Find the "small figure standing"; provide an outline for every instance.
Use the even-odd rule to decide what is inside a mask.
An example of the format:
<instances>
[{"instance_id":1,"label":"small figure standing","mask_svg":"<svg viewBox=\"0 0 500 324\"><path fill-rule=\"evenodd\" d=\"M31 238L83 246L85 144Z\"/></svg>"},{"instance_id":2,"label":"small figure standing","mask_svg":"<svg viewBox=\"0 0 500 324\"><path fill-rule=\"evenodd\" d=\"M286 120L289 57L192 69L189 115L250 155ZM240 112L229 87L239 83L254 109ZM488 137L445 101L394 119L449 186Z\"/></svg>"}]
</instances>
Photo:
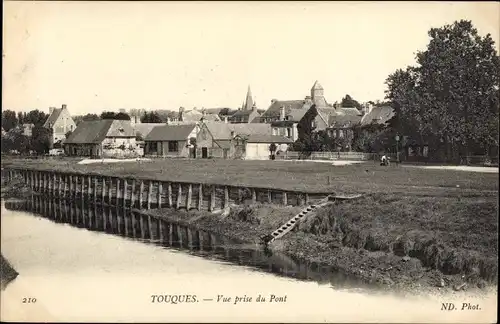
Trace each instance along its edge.
<instances>
[{"instance_id":1,"label":"small figure standing","mask_svg":"<svg viewBox=\"0 0 500 324\"><path fill-rule=\"evenodd\" d=\"M389 159L385 154L381 157L380 161L380 165L383 166L388 166L390 162L389 163Z\"/></svg>"}]
</instances>

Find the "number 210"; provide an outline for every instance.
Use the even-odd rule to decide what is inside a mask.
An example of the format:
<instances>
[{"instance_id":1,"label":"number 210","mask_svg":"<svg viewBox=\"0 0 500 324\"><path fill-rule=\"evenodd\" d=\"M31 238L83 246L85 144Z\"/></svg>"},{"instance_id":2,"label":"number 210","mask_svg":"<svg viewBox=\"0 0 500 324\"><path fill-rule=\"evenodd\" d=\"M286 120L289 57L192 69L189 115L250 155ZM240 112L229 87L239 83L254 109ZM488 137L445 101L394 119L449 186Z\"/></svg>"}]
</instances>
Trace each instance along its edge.
<instances>
[{"instance_id":1,"label":"number 210","mask_svg":"<svg viewBox=\"0 0 500 324\"><path fill-rule=\"evenodd\" d=\"M36 301L36 298L31 298L31 297L29 298L24 298L22 299L22 303L36 303L37 299Z\"/></svg>"}]
</instances>

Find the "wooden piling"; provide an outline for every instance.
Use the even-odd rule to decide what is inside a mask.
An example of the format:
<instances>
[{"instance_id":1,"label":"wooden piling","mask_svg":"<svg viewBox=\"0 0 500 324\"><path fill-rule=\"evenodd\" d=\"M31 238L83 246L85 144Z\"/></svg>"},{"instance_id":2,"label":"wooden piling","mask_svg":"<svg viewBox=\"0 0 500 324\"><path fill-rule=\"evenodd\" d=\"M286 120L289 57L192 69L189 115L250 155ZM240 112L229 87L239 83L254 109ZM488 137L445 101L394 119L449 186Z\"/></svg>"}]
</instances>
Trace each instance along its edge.
<instances>
[{"instance_id":1,"label":"wooden piling","mask_svg":"<svg viewBox=\"0 0 500 324\"><path fill-rule=\"evenodd\" d=\"M163 189L162 186L162 182L158 182L158 186L157 201L157 208L161 208L162 206L162 193Z\"/></svg>"},{"instance_id":2,"label":"wooden piling","mask_svg":"<svg viewBox=\"0 0 500 324\"><path fill-rule=\"evenodd\" d=\"M135 208L136 192L135 194L136 186L136 180L134 179L132 180L131 189L131 196L130 200L131 200L130 204L131 208Z\"/></svg>"},{"instance_id":3,"label":"wooden piling","mask_svg":"<svg viewBox=\"0 0 500 324\"><path fill-rule=\"evenodd\" d=\"M158 219L157 224L157 229L159 241L162 243L165 241L164 234L164 222L160 219Z\"/></svg>"},{"instance_id":4,"label":"wooden piling","mask_svg":"<svg viewBox=\"0 0 500 324\"><path fill-rule=\"evenodd\" d=\"M140 224L141 238L144 239L146 238L145 233L144 216L145 215L139 214L140 219L139 226Z\"/></svg>"},{"instance_id":5,"label":"wooden piling","mask_svg":"<svg viewBox=\"0 0 500 324\"><path fill-rule=\"evenodd\" d=\"M180 209L181 205L182 187L182 183L178 183L178 192L176 206L177 209Z\"/></svg>"},{"instance_id":6,"label":"wooden piling","mask_svg":"<svg viewBox=\"0 0 500 324\"><path fill-rule=\"evenodd\" d=\"M102 198L100 199L102 199L101 204L104 204L105 200L106 192L107 194L106 188L106 184L105 177L102 177L102 189L101 194Z\"/></svg>"},{"instance_id":7,"label":"wooden piling","mask_svg":"<svg viewBox=\"0 0 500 324\"><path fill-rule=\"evenodd\" d=\"M255 188L251 188L250 191L251 189L251 193L252 197L251 198L252 204L255 204L257 201L257 196Z\"/></svg>"},{"instance_id":8,"label":"wooden piling","mask_svg":"<svg viewBox=\"0 0 500 324\"><path fill-rule=\"evenodd\" d=\"M90 201L90 197L92 196L92 183L91 176L87 176L87 200Z\"/></svg>"},{"instance_id":9,"label":"wooden piling","mask_svg":"<svg viewBox=\"0 0 500 324\"><path fill-rule=\"evenodd\" d=\"M282 192L282 203L285 207L286 206L288 205L288 201L287 192Z\"/></svg>"},{"instance_id":10,"label":"wooden piling","mask_svg":"<svg viewBox=\"0 0 500 324\"><path fill-rule=\"evenodd\" d=\"M85 189L85 178L82 174L82 176L80 176L81 184L81 199L82 203L84 201Z\"/></svg>"},{"instance_id":11,"label":"wooden piling","mask_svg":"<svg viewBox=\"0 0 500 324\"><path fill-rule=\"evenodd\" d=\"M212 189L210 195L209 207L209 211L212 212L215 210L216 194L216 186L214 185L212 185Z\"/></svg>"},{"instance_id":12,"label":"wooden piling","mask_svg":"<svg viewBox=\"0 0 500 324\"><path fill-rule=\"evenodd\" d=\"M116 178L116 201L115 205L118 206L120 205L121 195L120 178Z\"/></svg>"},{"instance_id":13,"label":"wooden piling","mask_svg":"<svg viewBox=\"0 0 500 324\"><path fill-rule=\"evenodd\" d=\"M98 186L97 176L93 176L93 201L95 205L97 202Z\"/></svg>"},{"instance_id":14,"label":"wooden piling","mask_svg":"<svg viewBox=\"0 0 500 324\"><path fill-rule=\"evenodd\" d=\"M140 183L139 198L139 209L142 209L143 205L143 197L144 187L144 183L141 179Z\"/></svg>"},{"instance_id":15,"label":"wooden piling","mask_svg":"<svg viewBox=\"0 0 500 324\"><path fill-rule=\"evenodd\" d=\"M198 202L197 207L198 211L201 211L203 207L203 185L200 183L198 187Z\"/></svg>"},{"instance_id":16,"label":"wooden piling","mask_svg":"<svg viewBox=\"0 0 500 324\"><path fill-rule=\"evenodd\" d=\"M305 204L308 205L309 203L309 194L307 193L305 193Z\"/></svg>"},{"instance_id":17,"label":"wooden piling","mask_svg":"<svg viewBox=\"0 0 500 324\"><path fill-rule=\"evenodd\" d=\"M136 214L132 209L131 214L131 219L130 217L131 223L131 229L132 237L135 238L136 236L136 229L137 223L136 218Z\"/></svg>"},{"instance_id":18,"label":"wooden piling","mask_svg":"<svg viewBox=\"0 0 500 324\"><path fill-rule=\"evenodd\" d=\"M267 197L268 203L272 203L272 198L271 191L269 188L267 192Z\"/></svg>"},{"instance_id":19,"label":"wooden piling","mask_svg":"<svg viewBox=\"0 0 500 324\"><path fill-rule=\"evenodd\" d=\"M153 183L152 181L148 181L148 185L147 200L147 209L151 209L152 192L153 190Z\"/></svg>"},{"instance_id":20,"label":"wooden piling","mask_svg":"<svg viewBox=\"0 0 500 324\"><path fill-rule=\"evenodd\" d=\"M169 242L168 242L171 247L173 244L173 225L172 223L168 223L168 234L169 232L168 236Z\"/></svg>"},{"instance_id":21,"label":"wooden piling","mask_svg":"<svg viewBox=\"0 0 500 324\"><path fill-rule=\"evenodd\" d=\"M109 178L108 195L108 204L111 205L112 205L113 191L113 182L111 177Z\"/></svg>"},{"instance_id":22,"label":"wooden piling","mask_svg":"<svg viewBox=\"0 0 500 324\"><path fill-rule=\"evenodd\" d=\"M192 196L192 184L189 184L188 187L187 199L186 204L186 210L189 211L191 206Z\"/></svg>"},{"instance_id":23,"label":"wooden piling","mask_svg":"<svg viewBox=\"0 0 500 324\"><path fill-rule=\"evenodd\" d=\"M171 208L173 207L173 203L172 190L172 186L170 182L169 182L167 186L168 202L168 207Z\"/></svg>"},{"instance_id":24,"label":"wooden piling","mask_svg":"<svg viewBox=\"0 0 500 324\"><path fill-rule=\"evenodd\" d=\"M229 206L229 190L228 186L225 186L224 189L224 208L228 208Z\"/></svg>"},{"instance_id":25,"label":"wooden piling","mask_svg":"<svg viewBox=\"0 0 500 324\"><path fill-rule=\"evenodd\" d=\"M127 195L127 191L128 189L127 184L127 180L126 177L123 181L123 206L126 207Z\"/></svg>"},{"instance_id":26,"label":"wooden piling","mask_svg":"<svg viewBox=\"0 0 500 324\"><path fill-rule=\"evenodd\" d=\"M152 218L149 214L147 217L148 227L148 233L149 239L153 239L154 238L153 235L153 226L152 222L153 222Z\"/></svg>"}]
</instances>

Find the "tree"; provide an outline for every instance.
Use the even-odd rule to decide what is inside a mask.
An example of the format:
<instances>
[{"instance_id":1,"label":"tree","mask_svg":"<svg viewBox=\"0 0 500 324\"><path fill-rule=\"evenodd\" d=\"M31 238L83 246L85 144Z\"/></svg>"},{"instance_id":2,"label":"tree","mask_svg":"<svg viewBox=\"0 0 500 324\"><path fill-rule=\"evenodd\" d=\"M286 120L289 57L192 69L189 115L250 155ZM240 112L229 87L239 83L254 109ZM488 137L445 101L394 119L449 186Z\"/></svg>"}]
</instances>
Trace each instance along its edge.
<instances>
[{"instance_id":1,"label":"tree","mask_svg":"<svg viewBox=\"0 0 500 324\"><path fill-rule=\"evenodd\" d=\"M106 112L101 113L100 118L103 119L124 120L130 120L130 116L126 113L120 112L119 113L104 111Z\"/></svg>"},{"instance_id":2,"label":"tree","mask_svg":"<svg viewBox=\"0 0 500 324\"><path fill-rule=\"evenodd\" d=\"M396 123L400 131L429 144L430 153L436 153L443 152L443 159L457 161L461 155L469 155L472 150L485 150L491 146L498 146L498 115L500 72L500 59L493 46L494 42L489 34L481 37L470 21L462 20L439 28L432 28L428 33L431 39L426 50L417 53L417 66L395 71L386 80L387 87L386 96L394 105L397 117Z\"/></svg>"},{"instance_id":3,"label":"tree","mask_svg":"<svg viewBox=\"0 0 500 324\"><path fill-rule=\"evenodd\" d=\"M144 112L143 116L141 118L141 123L161 123L163 122L158 113L156 112Z\"/></svg>"},{"instance_id":4,"label":"tree","mask_svg":"<svg viewBox=\"0 0 500 324\"><path fill-rule=\"evenodd\" d=\"M361 109L362 107L360 103L352 98L349 94L345 94L347 95L342 99L341 104L342 107L350 108L354 108Z\"/></svg>"},{"instance_id":5,"label":"tree","mask_svg":"<svg viewBox=\"0 0 500 324\"><path fill-rule=\"evenodd\" d=\"M49 150L51 145L51 141L52 131L49 129L45 128L41 126L35 126L32 131L31 146L32 150L40 154L48 153Z\"/></svg>"},{"instance_id":6,"label":"tree","mask_svg":"<svg viewBox=\"0 0 500 324\"><path fill-rule=\"evenodd\" d=\"M6 110L2 111L2 128L7 132L12 129L15 128L18 124L18 120L14 111L10 110Z\"/></svg>"},{"instance_id":7,"label":"tree","mask_svg":"<svg viewBox=\"0 0 500 324\"><path fill-rule=\"evenodd\" d=\"M37 109L29 112L28 113L24 119L24 123L28 124L30 123L35 125L36 126L42 126L45 122L47 120L48 116L47 114Z\"/></svg>"}]
</instances>

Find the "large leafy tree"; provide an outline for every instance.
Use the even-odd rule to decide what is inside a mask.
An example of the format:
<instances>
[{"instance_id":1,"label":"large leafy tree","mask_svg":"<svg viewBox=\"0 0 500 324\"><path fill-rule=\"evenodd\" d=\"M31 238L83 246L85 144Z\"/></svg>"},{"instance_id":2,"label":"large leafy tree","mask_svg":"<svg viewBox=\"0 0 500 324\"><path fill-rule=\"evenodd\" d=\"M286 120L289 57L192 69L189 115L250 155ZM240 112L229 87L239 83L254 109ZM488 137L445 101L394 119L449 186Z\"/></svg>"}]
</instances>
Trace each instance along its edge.
<instances>
[{"instance_id":1,"label":"large leafy tree","mask_svg":"<svg viewBox=\"0 0 500 324\"><path fill-rule=\"evenodd\" d=\"M51 146L51 139L52 131L49 129L39 126L35 126L32 131L31 145L31 149L40 154L48 153L49 150Z\"/></svg>"},{"instance_id":2,"label":"large leafy tree","mask_svg":"<svg viewBox=\"0 0 500 324\"><path fill-rule=\"evenodd\" d=\"M395 71L385 82L388 86L387 97L392 103L396 111L396 120L392 122L401 132L429 145L432 152L443 151L447 160L456 159L461 155L469 155L472 149L486 149L491 146L498 146L498 119L500 64L499 57L494 47L494 42L489 34L481 37L470 21L462 20L439 28L433 28L429 31L430 41L426 50L417 53L417 66Z\"/></svg>"},{"instance_id":3,"label":"large leafy tree","mask_svg":"<svg viewBox=\"0 0 500 324\"><path fill-rule=\"evenodd\" d=\"M49 115L37 109L29 112L28 113L24 118L24 123L28 124L29 123L33 124L36 126L42 126L45 122Z\"/></svg>"},{"instance_id":4,"label":"large leafy tree","mask_svg":"<svg viewBox=\"0 0 500 324\"><path fill-rule=\"evenodd\" d=\"M2 111L2 128L6 131L8 131L14 128L18 125L18 119L15 112L11 110L6 110Z\"/></svg>"}]
</instances>

